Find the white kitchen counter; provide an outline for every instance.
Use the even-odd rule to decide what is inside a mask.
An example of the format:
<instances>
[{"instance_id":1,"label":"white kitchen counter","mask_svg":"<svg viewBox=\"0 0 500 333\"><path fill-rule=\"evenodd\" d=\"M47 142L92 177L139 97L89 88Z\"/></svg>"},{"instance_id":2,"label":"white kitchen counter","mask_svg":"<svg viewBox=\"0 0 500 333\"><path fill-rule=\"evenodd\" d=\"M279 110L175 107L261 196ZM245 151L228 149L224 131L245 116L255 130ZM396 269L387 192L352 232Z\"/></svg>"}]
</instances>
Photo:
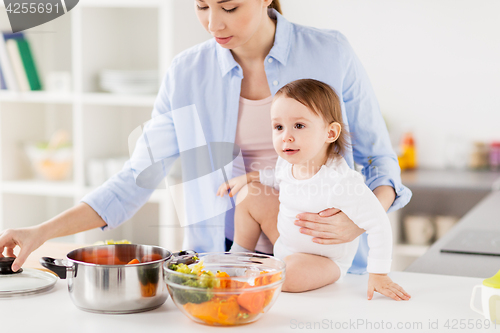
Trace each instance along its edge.
<instances>
[{"instance_id":1,"label":"white kitchen counter","mask_svg":"<svg viewBox=\"0 0 500 333\"><path fill-rule=\"evenodd\" d=\"M469 308L469 301L473 285L481 283L482 279L474 278L402 272L392 272L391 276L393 280L405 288L412 296L412 300L397 302L376 293L373 300L366 300L367 275L360 276L348 274L344 281L311 292L296 294L282 293L273 308L259 321L248 325L227 329L226 332L274 332L321 331L364 332L368 331L387 332L469 332L492 331L500 332L500 327L484 330L485 320ZM18 298L0 299L0 314L1 332L86 332L90 333L155 332L214 332L222 329L201 325L193 322L182 314L175 306L170 298L158 309L143 313L123 315L110 315L89 313L76 308L70 299L65 280L59 280L53 290L43 294Z\"/></svg>"}]
</instances>

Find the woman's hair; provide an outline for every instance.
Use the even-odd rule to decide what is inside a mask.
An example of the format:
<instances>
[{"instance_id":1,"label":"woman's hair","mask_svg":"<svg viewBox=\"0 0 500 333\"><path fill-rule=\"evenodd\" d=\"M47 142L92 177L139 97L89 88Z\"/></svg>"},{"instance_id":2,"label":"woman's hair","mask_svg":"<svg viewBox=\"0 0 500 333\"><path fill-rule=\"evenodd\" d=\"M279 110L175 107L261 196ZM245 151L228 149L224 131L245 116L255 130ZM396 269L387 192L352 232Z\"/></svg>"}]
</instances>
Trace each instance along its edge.
<instances>
[{"instance_id":1,"label":"woman's hair","mask_svg":"<svg viewBox=\"0 0 500 333\"><path fill-rule=\"evenodd\" d=\"M343 129L345 128L342 119L342 114L340 100L334 89L327 84L317 80L311 79L301 79L289 83L282 87L275 95L275 99L282 95L295 100L307 107L310 111L323 118L327 125L337 121L341 126L341 131L339 137L335 142L331 143L327 150L328 160L338 154L343 156L350 145L347 140L349 134Z\"/></svg>"},{"instance_id":2,"label":"woman's hair","mask_svg":"<svg viewBox=\"0 0 500 333\"><path fill-rule=\"evenodd\" d=\"M281 6L279 0L273 0L271 4L267 7L270 8L277 10L280 14L283 14L281 8Z\"/></svg>"}]
</instances>

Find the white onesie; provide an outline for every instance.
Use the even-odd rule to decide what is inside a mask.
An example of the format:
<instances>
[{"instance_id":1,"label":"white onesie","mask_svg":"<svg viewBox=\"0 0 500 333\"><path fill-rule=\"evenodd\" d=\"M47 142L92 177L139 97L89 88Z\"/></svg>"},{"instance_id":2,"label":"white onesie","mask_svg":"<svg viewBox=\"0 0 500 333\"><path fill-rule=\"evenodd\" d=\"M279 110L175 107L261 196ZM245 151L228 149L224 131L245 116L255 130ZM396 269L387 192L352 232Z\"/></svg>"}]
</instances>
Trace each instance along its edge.
<instances>
[{"instance_id":1,"label":"white onesie","mask_svg":"<svg viewBox=\"0 0 500 333\"><path fill-rule=\"evenodd\" d=\"M306 253L320 255L330 258L338 265L341 271L341 278L344 277L352 263L358 247L358 238L348 243L328 245L314 243L311 236L300 233L300 227L294 224L297 214L307 212L318 213L325 209L334 207L339 209L343 212L359 227L366 230L369 248L367 271L371 273L389 273L392 259L392 233L390 224L387 214L374 194L366 185L361 174L351 169L342 157L331 159L311 178L303 180L296 180L292 174L292 165L279 156L275 169L268 169L260 170L260 183L278 189L280 202L277 227L280 235L274 246L274 256L283 259L292 253Z\"/></svg>"}]
</instances>

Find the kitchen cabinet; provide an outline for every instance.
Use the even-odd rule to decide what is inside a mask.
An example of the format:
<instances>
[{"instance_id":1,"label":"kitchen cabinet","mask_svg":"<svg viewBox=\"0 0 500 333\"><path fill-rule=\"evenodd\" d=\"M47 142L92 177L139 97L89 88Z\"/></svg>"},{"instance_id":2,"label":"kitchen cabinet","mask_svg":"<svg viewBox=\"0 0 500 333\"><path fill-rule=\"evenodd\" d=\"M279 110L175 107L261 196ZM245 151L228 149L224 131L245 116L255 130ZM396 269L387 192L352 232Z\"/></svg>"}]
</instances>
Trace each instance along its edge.
<instances>
[{"instance_id":1,"label":"kitchen cabinet","mask_svg":"<svg viewBox=\"0 0 500 333\"><path fill-rule=\"evenodd\" d=\"M0 230L35 225L54 216L78 202L87 193L92 190L88 177L88 164L91 159L128 156L128 136L132 130L147 121L150 117L156 94L142 95L121 95L101 91L98 82L98 73L105 69L134 70L152 70L157 71L160 82L175 54L188 47L204 40L208 37L193 13L193 3L186 1L164 0L119 1L115 0L83 0L66 15L24 32L29 40L42 81L52 72L66 72L71 74L71 90L67 92L36 91L24 92L0 91ZM169 191L164 190L155 192L149 201L129 222L114 230L107 233L95 230L64 238L65 242L92 243L99 240L125 238L138 243L157 244L173 249L180 249L182 234ZM64 129L70 134L73 151L73 164L71 178L64 181L46 181L35 179L23 147L24 143L46 141L59 129ZM11 31L3 2L0 6L0 29ZM180 38L176 32L190 27L189 38Z\"/></svg>"},{"instance_id":2,"label":"kitchen cabinet","mask_svg":"<svg viewBox=\"0 0 500 333\"><path fill-rule=\"evenodd\" d=\"M396 212L390 214L394 233L395 246L394 253L403 266L399 268L403 268L428 251L430 245L411 245L406 242L404 234L404 226L403 222L406 216L413 215L426 215L432 217L438 215L448 215L461 218L496 188L500 185L500 172L460 170L439 170L420 169L402 172L402 183L412 190L413 196L408 205Z\"/></svg>"},{"instance_id":3,"label":"kitchen cabinet","mask_svg":"<svg viewBox=\"0 0 500 333\"><path fill-rule=\"evenodd\" d=\"M500 256L450 253L443 253L439 251L444 247L458 235L466 230L483 231L481 230L498 232L500 229L499 219L500 213L500 191L497 190L492 192L464 216L454 228L449 231L446 235L434 243L424 255L414 261L405 271L412 272L425 273L485 278L492 276L500 269Z\"/></svg>"}]
</instances>

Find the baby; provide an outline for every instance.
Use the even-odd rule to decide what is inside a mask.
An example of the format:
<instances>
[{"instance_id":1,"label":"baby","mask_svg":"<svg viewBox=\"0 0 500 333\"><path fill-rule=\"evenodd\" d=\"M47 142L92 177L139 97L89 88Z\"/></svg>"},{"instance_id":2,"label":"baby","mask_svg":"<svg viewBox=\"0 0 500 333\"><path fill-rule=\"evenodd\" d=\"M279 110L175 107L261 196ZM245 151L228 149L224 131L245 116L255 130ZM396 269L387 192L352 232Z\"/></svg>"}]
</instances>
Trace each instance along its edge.
<instances>
[{"instance_id":1,"label":"baby","mask_svg":"<svg viewBox=\"0 0 500 333\"><path fill-rule=\"evenodd\" d=\"M305 212L318 212L331 207L339 209L368 234L369 253L367 270L369 274L368 289L368 299L372 298L374 290L396 300L407 300L411 297L386 275L390 270L392 254L392 232L387 214L375 195L365 184L361 175L350 168L342 156L347 148L346 134L342 130L342 116L339 98L329 85L312 79L304 79L292 82L281 88L275 95L271 109L273 132L273 144L278 156L275 169L252 172L232 179L219 187L217 195L222 196L230 190L232 197L249 182L257 182L279 189L279 209L277 225L279 236L274 243L274 255L287 263L287 280L293 280L294 287L289 291L304 291L318 288L336 281L344 277L352 263L358 247L358 239L348 243L328 245L313 243L312 236L300 233L300 227L294 224L297 214ZM234 244L231 250L250 252L254 250L261 231L260 224L253 219L236 219Z\"/></svg>"}]
</instances>

